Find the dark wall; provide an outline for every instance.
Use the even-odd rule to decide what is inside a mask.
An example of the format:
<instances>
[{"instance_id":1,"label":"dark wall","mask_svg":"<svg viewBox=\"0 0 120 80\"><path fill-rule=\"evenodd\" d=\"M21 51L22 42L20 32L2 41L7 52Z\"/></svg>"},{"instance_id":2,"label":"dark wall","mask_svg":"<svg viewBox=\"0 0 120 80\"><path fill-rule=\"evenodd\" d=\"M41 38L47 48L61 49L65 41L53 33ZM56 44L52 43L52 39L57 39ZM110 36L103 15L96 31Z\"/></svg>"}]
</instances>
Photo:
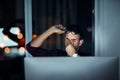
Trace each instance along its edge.
<instances>
[{"instance_id":1,"label":"dark wall","mask_svg":"<svg viewBox=\"0 0 120 80\"><path fill-rule=\"evenodd\" d=\"M16 16L15 15L15 7L16 9L15 4L15 0L0 0L0 26L2 26L3 24L3 26L10 23L10 22L14 20Z\"/></svg>"},{"instance_id":2,"label":"dark wall","mask_svg":"<svg viewBox=\"0 0 120 80\"><path fill-rule=\"evenodd\" d=\"M93 25L93 21L92 23L93 18L93 14L92 11L94 3L94 0L50 0L52 1L46 0L33 0L32 11L33 17L32 17L34 21L34 25L32 31L33 29L33 35L35 32L38 36L39 35L45 31L48 28L52 25L57 24L63 24L63 26L65 26L69 24L72 24L77 25L81 28L84 33L84 40L85 40L84 44L81 48L81 51L84 52L90 53L90 55L94 55L93 50L92 52L93 47L92 36L93 30L92 32ZM54 48L63 49L64 51L64 46L65 48L63 41L64 43L63 37L65 36L59 36L59 37L55 35L55 36L50 37L44 44L43 47L51 49L56 49Z\"/></svg>"}]
</instances>

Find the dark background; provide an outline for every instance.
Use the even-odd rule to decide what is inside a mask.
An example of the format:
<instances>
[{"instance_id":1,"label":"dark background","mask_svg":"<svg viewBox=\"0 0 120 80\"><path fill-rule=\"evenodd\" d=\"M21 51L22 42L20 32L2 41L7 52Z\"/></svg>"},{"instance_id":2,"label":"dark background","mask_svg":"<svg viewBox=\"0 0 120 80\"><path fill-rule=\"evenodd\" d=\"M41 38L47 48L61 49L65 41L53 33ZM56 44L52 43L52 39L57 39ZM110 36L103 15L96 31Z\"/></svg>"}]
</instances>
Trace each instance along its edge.
<instances>
[{"instance_id":1,"label":"dark background","mask_svg":"<svg viewBox=\"0 0 120 80\"><path fill-rule=\"evenodd\" d=\"M89 53L90 56L94 56L94 43L92 37L94 25L94 15L92 12L92 11L94 7L94 1L92 0L33 0L32 3L33 13L32 11L33 23L33 34L37 34L37 35L41 34L41 33L52 25L61 23L62 24L65 26L68 24L74 24L79 26L83 31L85 33L84 36L85 43L84 44L81 48L81 51L84 52ZM0 80L24 80L24 69L23 56L21 57L18 56L18 57L11 58L10 56L8 57L4 56L4 53L1 48L0 58ZM15 21L16 20L20 19L24 21L24 0L0 0L0 28L4 28L7 25ZM65 44L61 43L63 36L63 35L60 36L56 38L56 35L54 35L50 37L43 46L44 47L52 49L56 48L63 49ZM25 26L21 26L23 30L25 30ZM12 46L10 47L14 47L16 46ZM55 38L57 39L54 39Z\"/></svg>"}]
</instances>

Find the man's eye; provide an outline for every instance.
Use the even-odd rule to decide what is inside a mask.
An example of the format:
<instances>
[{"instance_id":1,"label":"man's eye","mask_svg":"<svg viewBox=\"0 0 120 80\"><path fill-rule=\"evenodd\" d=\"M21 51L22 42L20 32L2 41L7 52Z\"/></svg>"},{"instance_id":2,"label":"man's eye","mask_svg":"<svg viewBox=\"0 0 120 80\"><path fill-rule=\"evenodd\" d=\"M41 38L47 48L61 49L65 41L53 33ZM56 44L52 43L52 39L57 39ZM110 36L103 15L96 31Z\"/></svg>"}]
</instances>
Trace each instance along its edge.
<instances>
[{"instance_id":1,"label":"man's eye","mask_svg":"<svg viewBox=\"0 0 120 80\"><path fill-rule=\"evenodd\" d=\"M72 41L76 41L74 38Z\"/></svg>"}]
</instances>

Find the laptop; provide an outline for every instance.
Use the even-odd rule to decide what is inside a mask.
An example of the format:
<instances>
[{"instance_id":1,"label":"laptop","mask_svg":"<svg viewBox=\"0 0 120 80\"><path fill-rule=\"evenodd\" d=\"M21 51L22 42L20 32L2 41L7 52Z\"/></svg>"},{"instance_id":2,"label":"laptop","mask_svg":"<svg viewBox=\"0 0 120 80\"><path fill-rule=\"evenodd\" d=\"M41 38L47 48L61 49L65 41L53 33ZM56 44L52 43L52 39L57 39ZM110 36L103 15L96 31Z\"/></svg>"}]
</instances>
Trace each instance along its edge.
<instances>
[{"instance_id":1,"label":"laptop","mask_svg":"<svg viewBox=\"0 0 120 80\"><path fill-rule=\"evenodd\" d=\"M119 61L118 57L79 57L75 58L71 57L26 57L24 60L25 76L25 80L118 80L119 74L119 67L118 63Z\"/></svg>"}]
</instances>

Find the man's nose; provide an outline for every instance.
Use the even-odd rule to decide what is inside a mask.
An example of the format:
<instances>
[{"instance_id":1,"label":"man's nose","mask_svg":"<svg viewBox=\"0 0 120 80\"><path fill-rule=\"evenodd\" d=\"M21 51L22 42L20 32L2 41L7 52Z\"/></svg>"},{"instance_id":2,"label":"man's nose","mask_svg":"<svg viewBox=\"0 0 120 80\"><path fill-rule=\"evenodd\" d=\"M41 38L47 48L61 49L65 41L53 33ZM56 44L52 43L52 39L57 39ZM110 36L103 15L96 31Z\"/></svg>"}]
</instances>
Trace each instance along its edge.
<instances>
[{"instance_id":1,"label":"man's nose","mask_svg":"<svg viewBox=\"0 0 120 80\"><path fill-rule=\"evenodd\" d=\"M74 43L71 39L70 41L73 46L74 44Z\"/></svg>"}]
</instances>

